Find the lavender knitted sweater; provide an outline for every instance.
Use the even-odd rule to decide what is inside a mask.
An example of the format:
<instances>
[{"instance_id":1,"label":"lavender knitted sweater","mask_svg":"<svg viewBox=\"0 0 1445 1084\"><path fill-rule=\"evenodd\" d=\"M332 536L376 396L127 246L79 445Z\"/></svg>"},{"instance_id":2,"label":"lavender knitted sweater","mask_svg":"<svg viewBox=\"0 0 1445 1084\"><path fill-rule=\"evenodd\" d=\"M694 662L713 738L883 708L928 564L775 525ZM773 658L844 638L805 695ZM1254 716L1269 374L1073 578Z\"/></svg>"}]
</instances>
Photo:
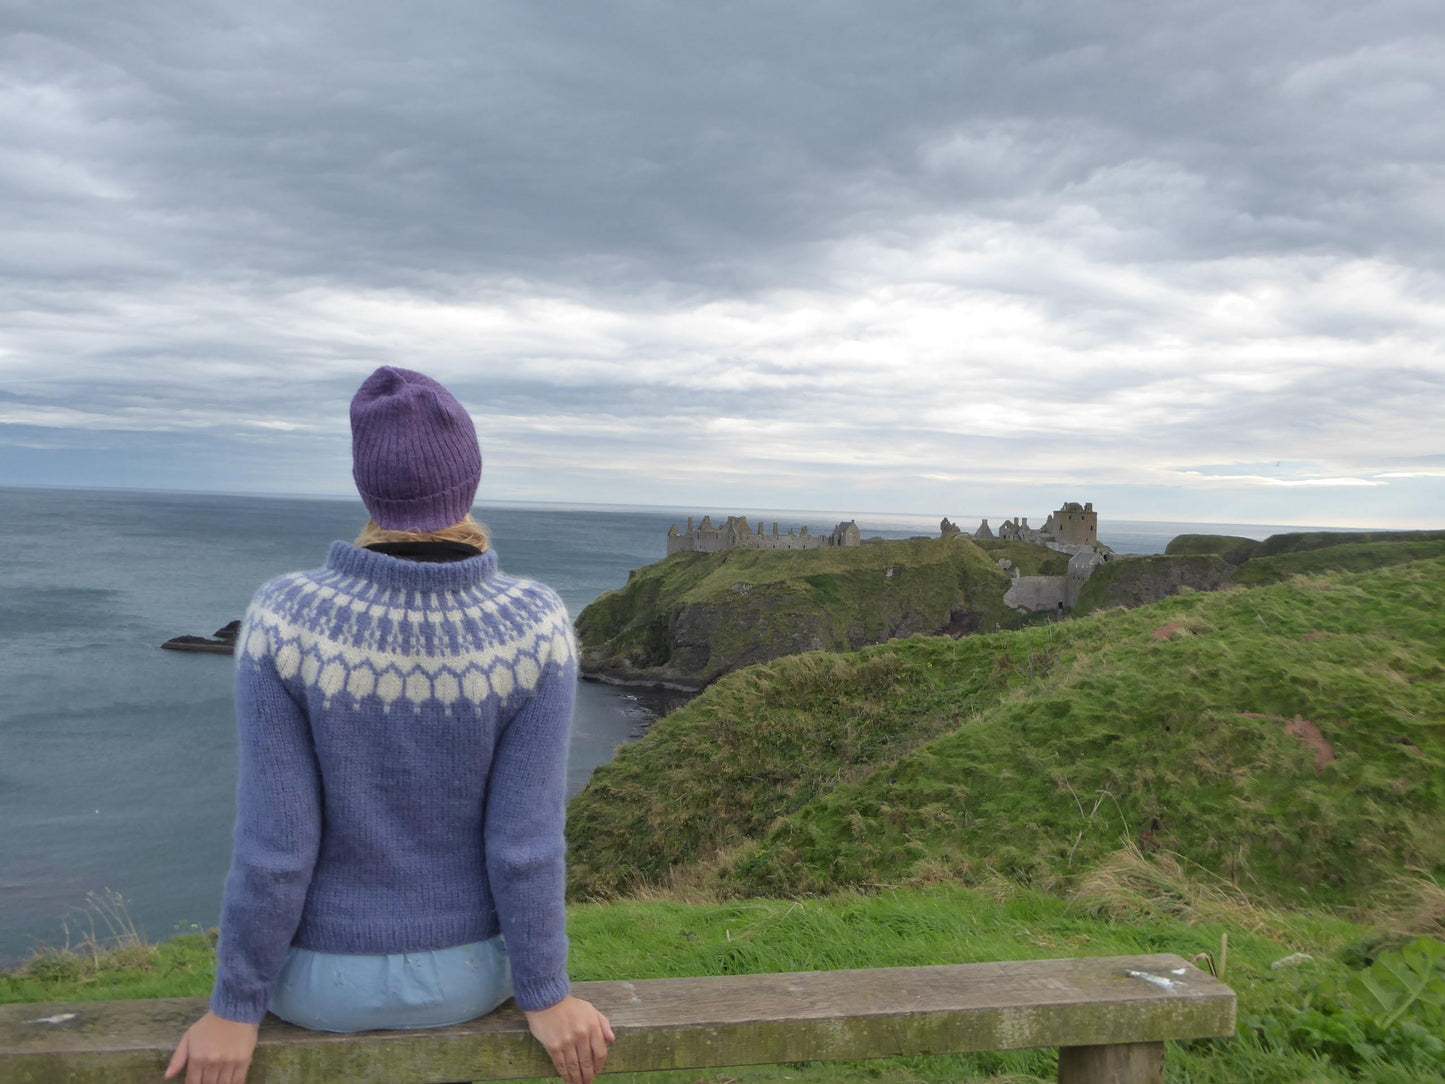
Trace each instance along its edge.
<instances>
[{"instance_id":1,"label":"lavender knitted sweater","mask_svg":"<svg viewBox=\"0 0 1445 1084\"><path fill-rule=\"evenodd\" d=\"M236 691L241 760L233 863L226 882L212 1010L225 1019L254 1023L263 1017L275 979L291 944L324 953L383 954L441 949L504 934L511 959L516 1000L524 1011L549 1007L567 996L563 839L567 744L576 688L575 646L565 607L547 587L500 574L493 552L451 563L416 563L336 542L323 569L280 576L258 591L238 637Z\"/></svg>"}]
</instances>

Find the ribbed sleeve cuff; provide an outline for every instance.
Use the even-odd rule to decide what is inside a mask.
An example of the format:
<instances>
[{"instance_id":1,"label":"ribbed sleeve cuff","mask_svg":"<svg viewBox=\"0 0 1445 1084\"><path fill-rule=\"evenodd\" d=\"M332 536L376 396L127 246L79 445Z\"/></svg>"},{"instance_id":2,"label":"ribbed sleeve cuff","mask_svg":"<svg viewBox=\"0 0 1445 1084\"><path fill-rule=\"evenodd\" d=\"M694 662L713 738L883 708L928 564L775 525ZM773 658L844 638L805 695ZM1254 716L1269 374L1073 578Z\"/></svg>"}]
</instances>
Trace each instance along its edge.
<instances>
[{"instance_id":1,"label":"ribbed sleeve cuff","mask_svg":"<svg viewBox=\"0 0 1445 1084\"><path fill-rule=\"evenodd\" d=\"M246 998L224 990L219 985L214 989L210 1002L210 1008L213 1013L223 1019L239 1023L258 1025L266 1014L267 1004L265 996Z\"/></svg>"},{"instance_id":2,"label":"ribbed sleeve cuff","mask_svg":"<svg viewBox=\"0 0 1445 1084\"><path fill-rule=\"evenodd\" d=\"M540 1011L554 1006L570 995L570 981L564 973L541 982L518 985L514 973L514 994L517 1007L526 1012Z\"/></svg>"}]
</instances>

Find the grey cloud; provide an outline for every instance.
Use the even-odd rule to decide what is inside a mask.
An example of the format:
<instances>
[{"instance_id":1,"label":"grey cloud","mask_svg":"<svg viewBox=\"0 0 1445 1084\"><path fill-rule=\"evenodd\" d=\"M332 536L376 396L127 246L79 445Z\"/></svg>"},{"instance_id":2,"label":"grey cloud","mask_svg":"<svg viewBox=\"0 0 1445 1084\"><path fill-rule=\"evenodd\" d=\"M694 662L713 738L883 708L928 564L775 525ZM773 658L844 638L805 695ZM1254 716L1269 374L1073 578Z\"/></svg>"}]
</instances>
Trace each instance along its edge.
<instances>
[{"instance_id":1,"label":"grey cloud","mask_svg":"<svg viewBox=\"0 0 1445 1084\"><path fill-rule=\"evenodd\" d=\"M887 447L931 470L962 462L1014 463L1067 407L1129 421L1111 432L1069 429L1083 455L1192 464L1209 448L1250 459L1274 439L1319 453L1398 423L1400 454L1418 454L1442 385L1435 352L1442 287L1445 17L1434 0L1361 3L905 3L415 2L151 4L81 0L10 4L0 87L0 407L47 417L109 414L114 425L202 424L260 454L257 423L308 424L288 447L312 450L344 433L346 397L373 364L438 365L519 458L546 427L587 418L600 445L631 455L658 454L645 429L688 428L690 464L716 451L766 463L769 445L747 435L780 433L822 479L859 447ZM584 335L387 332L387 316L357 315L358 298L422 302L497 312L541 297L619 319ZM1282 344L1261 366L1300 370L1281 391L1210 396L1161 381L1241 363L1249 343ZM907 315L851 316L848 300L901 298L938 321L957 311L957 333L909 338ZM1034 414L1019 435L959 431L937 418L977 402L994 417ZM1261 287L1266 298L1243 315L1207 311L1215 300ZM866 349L870 341L933 352L905 369ZM1024 315L989 332L967 322L993 304ZM791 309L823 309L828 333L774 317ZM1318 342L1357 361L1301 364L1302 346ZM704 330L709 302L736 307L714 337ZM703 431L712 417L739 418L744 437ZM10 422L11 447L50 438ZM580 443L559 435L545 451L565 459ZM159 462L160 448L134 435L129 446ZM1365 261L1379 291L1344 272ZM490 349L470 362L468 334Z\"/></svg>"},{"instance_id":2,"label":"grey cloud","mask_svg":"<svg viewBox=\"0 0 1445 1084\"><path fill-rule=\"evenodd\" d=\"M12 120L11 136L46 147L78 177L98 178L133 195L108 198L51 178L39 212L90 220L96 275L105 277L137 243L157 273L202 270L223 279L250 274L439 286L455 275L524 275L596 290L652 284L744 292L819 275L817 244L966 209L1032 224L1073 204L1093 208L1142 259L1301 247L1422 254L1427 238L1390 215L1389 204L1421 181L1385 162L1439 159L1443 135L1421 117L1420 94L1439 100L1439 43L1419 31L1440 21L1416 5L1179 5L1163 16L1135 5L726 5L382 5L190 5L31 5L4 54L51 103L39 112L51 135Z\"/></svg>"}]
</instances>

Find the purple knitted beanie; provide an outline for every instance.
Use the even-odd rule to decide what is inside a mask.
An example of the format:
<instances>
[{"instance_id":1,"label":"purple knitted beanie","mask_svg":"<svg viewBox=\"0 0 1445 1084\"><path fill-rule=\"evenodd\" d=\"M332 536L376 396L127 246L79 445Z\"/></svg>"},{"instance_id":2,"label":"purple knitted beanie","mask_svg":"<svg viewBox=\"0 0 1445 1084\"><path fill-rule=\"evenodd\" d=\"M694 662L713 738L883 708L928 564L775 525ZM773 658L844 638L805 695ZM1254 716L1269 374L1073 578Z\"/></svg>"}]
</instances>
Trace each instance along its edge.
<instances>
[{"instance_id":1,"label":"purple knitted beanie","mask_svg":"<svg viewBox=\"0 0 1445 1084\"><path fill-rule=\"evenodd\" d=\"M365 507L379 526L391 530L422 532L439 530L461 521L470 511L481 476L482 461L474 426L467 412L444 387L421 373L384 365L365 380L351 401L350 415L353 438L353 477Z\"/></svg>"}]
</instances>

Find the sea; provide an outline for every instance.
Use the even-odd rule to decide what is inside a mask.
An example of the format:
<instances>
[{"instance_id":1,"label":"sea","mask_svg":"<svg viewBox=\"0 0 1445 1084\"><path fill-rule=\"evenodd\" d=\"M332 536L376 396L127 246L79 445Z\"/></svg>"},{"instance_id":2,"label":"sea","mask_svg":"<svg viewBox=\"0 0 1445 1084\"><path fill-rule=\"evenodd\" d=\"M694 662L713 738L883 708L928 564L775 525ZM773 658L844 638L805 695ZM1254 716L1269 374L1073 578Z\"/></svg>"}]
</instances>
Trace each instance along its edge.
<instances>
[{"instance_id":1,"label":"sea","mask_svg":"<svg viewBox=\"0 0 1445 1084\"><path fill-rule=\"evenodd\" d=\"M367 517L358 500L127 491L0 487L0 965L18 962L39 949L112 934L113 906L150 941L215 925L228 861L234 802L236 752L229 657L161 651L160 644L177 634L208 635L242 614L257 585L281 572L320 566L332 540L353 538ZM667 530L693 516L762 511L766 521L827 534L842 519L856 519L864 538L937 535L940 516L817 511L697 509L498 503L478 506L504 571L550 583L575 615L602 592L623 587L630 572L664 557ZM676 694L583 682L580 688L569 761L569 795L581 791L594 769L681 701ZM1294 527L1102 521L1099 539L1121 553L1158 553L1176 534L1198 531L1260 537ZM982 517L949 514L966 528Z\"/></svg>"}]
</instances>

